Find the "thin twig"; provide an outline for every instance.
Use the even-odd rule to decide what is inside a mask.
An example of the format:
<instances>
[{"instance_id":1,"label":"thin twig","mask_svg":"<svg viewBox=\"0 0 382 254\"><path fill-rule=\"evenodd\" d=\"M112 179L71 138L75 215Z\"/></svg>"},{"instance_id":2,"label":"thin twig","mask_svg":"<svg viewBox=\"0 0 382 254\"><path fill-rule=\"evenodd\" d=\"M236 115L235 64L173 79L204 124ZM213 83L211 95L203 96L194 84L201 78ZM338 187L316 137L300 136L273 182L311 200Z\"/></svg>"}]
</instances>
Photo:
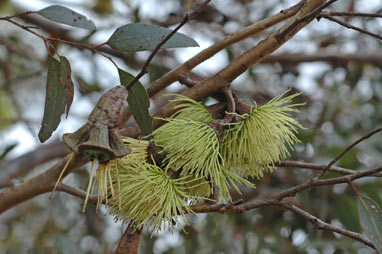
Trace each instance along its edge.
<instances>
[{"instance_id":1,"label":"thin twig","mask_svg":"<svg viewBox=\"0 0 382 254\"><path fill-rule=\"evenodd\" d=\"M227 87L223 87L222 90L221 90L224 95L226 99L227 109L226 111L229 113L235 113L236 111L236 105L231 86ZM232 122L235 117L235 115L233 114L226 114L223 120L224 123L228 123Z\"/></svg>"},{"instance_id":2,"label":"thin twig","mask_svg":"<svg viewBox=\"0 0 382 254\"><path fill-rule=\"evenodd\" d=\"M295 213L303 217L310 222L316 226L317 226L317 228L322 230L334 232L351 238L363 243L364 244L374 249L375 249L374 245L366 238L361 235L361 234L354 232L341 228L335 226L325 222L302 209L301 209L294 205L289 203L280 202L275 204L275 205L294 212Z\"/></svg>"},{"instance_id":3,"label":"thin twig","mask_svg":"<svg viewBox=\"0 0 382 254\"><path fill-rule=\"evenodd\" d=\"M236 205L215 204L211 205L206 204L206 203L199 205L191 207L192 211L196 213L226 212L233 212L237 213L244 212L258 208L262 207L273 206L277 206L294 212L302 216L320 229L335 232L342 235L346 236L361 242L368 246L375 249L374 245L367 239L362 236L361 234L337 227L333 225L329 224L301 209L289 203L283 202L271 198L266 200L259 200L247 203Z\"/></svg>"},{"instance_id":4,"label":"thin twig","mask_svg":"<svg viewBox=\"0 0 382 254\"><path fill-rule=\"evenodd\" d=\"M193 18L212 0L207 0L200 6L190 14L186 14L181 23L164 38L158 43L144 64L140 72L126 85L126 89L129 90L142 76L146 74L148 65L149 65L153 58L164 44L182 27L186 24L188 20Z\"/></svg>"},{"instance_id":5,"label":"thin twig","mask_svg":"<svg viewBox=\"0 0 382 254\"><path fill-rule=\"evenodd\" d=\"M118 66L112 58L101 52L97 49L99 47L105 44L101 44L93 46L71 41L65 40L58 38L46 37L30 29L33 28L37 28L35 27L26 26L12 20L13 17L17 17L25 15L26 14L33 13L35 12L26 12L28 13L23 13L19 15L17 15L6 17L0 17L0 20L4 20L9 22L33 34L43 40L49 54L52 52L48 49L52 49L55 53L55 54L59 56L59 54L57 50L53 45L51 42L54 41L74 46L81 47L85 48L108 59L116 68L120 68Z\"/></svg>"},{"instance_id":6,"label":"thin twig","mask_svg":"<svg viewBox=\"0 0 382 254\"><path fill-rule=\"evenodd\" d=\"M60 183L57 188L56 191L61 191L80 198L84 200L85 200L87 195L86 192L81 190L62 183ZM95 204L97 204L98 199L97 195L89 195L87 202Z\"/></svg>"},{"instance_id":7,"label":"thin twig","mask_svg":"<svg viewBox=\"0 0 382 254\"><path fill-rule=\"evenodd\" d=\"M322 15L331 16L344 16L357 17L361 17L378 18L382 18L382 13L369 13L351 12L321 12Z\"/></svg>"},{"instance_id":8,"label":"thin twig","mask_svg":"<svg viewBox=\"0 0 382 254\"><path fill-rule=\"evenodd\" d=\"M327 172L329 168L333 165L343 156L356 145L381 131L382 131L382 127L380 127L368 133L355 141L345 149L339 154L331 161L330 162L324 170L323 170L314 177L316 180L320 178Z\"/></svg>"},{"instance_id":9,"label":"thin twig","mask_svg":"<svg viewBox=\"0 0 382 254\"><path fill-rule=\"evenodd\" d=\"M134 79L133 79L125 86L128 91L147 71L146 70L153 58L162 46L188 21L189 17L187 14L186 15L180 24L173 30L164 38L159 42L146 61L141 70L135 77Z\"/></svg>"},{"instance_id":10,"label":"thin twig","mask_svg":"<svg viewBox=\"0 0 382 254\"><path fill-rule=\"evenodd\" d=\"M279 200L283 199L283 198L296 195L299 192L303 190L311 188L315 186L333 185L334 184L345 183L349 181L353 181L360 178L373 175L376 173L380 173L382 170L380 167L375 169L370 170L358 171L358 173L350 175L339 177L328 179L316 180L318 179L311 179L311 180L288 189L277 194L272 196L272 198Z\"/></svg>"},{"instance_id":11,"label":"thin twig","mask_svg":"<svg viewBox=\"0 0 382 254\"><path fill-rule=\"evenodd\" d=\"M276 163L275 162L275 166L284 167L292 167L309 169L318 170L323 170L328 166L325 164L317 164L304 162L298 161L281 161ZM332 166L328 169L328 171L345 175L353 175L358 173L358 171L353 170L340 167ZM377 173L372 175L373 176L378 177L382 177L382 173Z\"/></svg>"},{"instance_id":12,"label":"thin twig","mask_svg":"<svg viewBox=\"0 0 382 254\"><path fill-rule=\"evenodd\" d=\"M330 0L314 10L310 13L304 16L305 17L298 18L291 24L290 24L288 28L279 33L275 36L276 40L280 43L284 40L285 40L285 36L297 27L300 23L312 20L320 14L321 10L325 9L327 7L337 1L338 0Z\"/></svg>"},{"instance_id":13,"label":"thin twig","mask_svg":"<svg viewBox=\"0 0 382 254\"><path fill-rule=\"evenodd\" d=\"M382 36L379 35L368 31L352 25L341 20L327 15L321 15L320 17L330 20L339 24L347 28L355 30L361 33L366 34L375 38L382 40Z\"/></svg>"}]
</instances>

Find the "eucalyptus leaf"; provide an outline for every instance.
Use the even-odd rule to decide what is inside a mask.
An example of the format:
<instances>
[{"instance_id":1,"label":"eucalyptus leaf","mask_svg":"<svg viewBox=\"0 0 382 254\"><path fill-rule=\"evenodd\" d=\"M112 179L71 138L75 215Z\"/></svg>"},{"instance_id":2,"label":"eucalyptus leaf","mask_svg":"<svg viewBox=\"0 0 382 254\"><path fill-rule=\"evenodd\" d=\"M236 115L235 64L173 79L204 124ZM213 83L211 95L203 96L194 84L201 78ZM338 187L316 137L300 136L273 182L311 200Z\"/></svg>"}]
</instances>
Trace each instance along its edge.
<instances>
[{"instance_id":1,"label":"eucalyptus leaf","mask_svg":"<svg viewBox=\"0 0 382 254\"><path fill-rule=\"evenodd\" d=\"M107 43L110 47L116 50L125 51L136 51L153 50L161 40L165 38L171 31L170 29L156 26L136 23L132 23L119 27L108 40ZM181 33L176 32L161 48L195 47L199 46L196 41L189 37Z\"/></svg>"},{"instance_id":2,"label":"eucalyptus leaf","mask_svg":"<svg viewBox=\"0 0 382 254\"><path fill-rule=\"evenodd\" d=\"M152 119L149 113L149 98L145 89L142 84L138 81L131 87L128 93L128 99L127 97L128 104L133 115L137 123L141 130L143 136L147 136L151 134L153 129L152 124ZM125 85L134 78L134 76L120 69L118 69L121 84Z\"/></svg>"},{"instance_id":3,"label":"eucalyptus leaf","mask_svg":"<svg viewBox=\"0 0 382 254\"><path fill-rule=\"evenodd\" d=\"M36 12L38 14L46 18L56 22L68 25L75 27L83 28L89 30L96 30L96 28L93 21L89 20L87 17L72 10L68 8L58 5L52 5L50 6L45 8L41 10Z\"/></svg>"},{"instance_id":4,"label":"eucalyptus leaf","mask_svg":"<svg viewBox=\"0 0 382 254\"><path fill-rule=\"evenodd\" d=\"M359 195L358 203L358 207L360 222L364 232L372 243L378 252L378 253L382 253L382 211L379 207L376 202L369 198Z\"/></svg>"},{"instance_id":5,"label":"eucalyptus leaf","mask_svg":"<svg viewBox=\"0 0 382 254\"><path fill-rule=\"evenodd\" d=\"M49 56L48 61L48 69L46 87L46 95L44 113L42 124L41 128L38 135L41 142L45 142L52 134L57 128L61 120L61 115L66 111L67 115L68 114L73 98L73 90L74 92L73 84L71 78L71 72L70 65L68 61L65 57L60 57L61 62L57 60L51 56Z\"/></svg>"}]
</instances>

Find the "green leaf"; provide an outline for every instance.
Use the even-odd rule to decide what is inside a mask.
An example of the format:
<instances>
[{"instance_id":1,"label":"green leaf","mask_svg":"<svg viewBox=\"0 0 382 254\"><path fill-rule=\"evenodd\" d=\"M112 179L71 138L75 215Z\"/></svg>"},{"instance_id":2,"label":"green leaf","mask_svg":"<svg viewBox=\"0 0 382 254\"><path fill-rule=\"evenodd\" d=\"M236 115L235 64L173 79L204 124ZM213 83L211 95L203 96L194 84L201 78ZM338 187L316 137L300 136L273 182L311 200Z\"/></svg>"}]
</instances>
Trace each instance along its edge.
<instances>
[{"instance_id":1,"label":"green leaf","mask_svg":"<svg viewBox=\"0 0 382 254\"><path fill-rule=\"evenodd\" d=\"M61 56L60 59L60 71L61 75L60 77L60 81L64 86L65 93L66 111L66 117L67 117L73 100L74 94L74 86L71 77L71 69L69 61L64 57Z\"/></svg>"},{"instance_id":2,"label":"green leaf","mask_svg":"<svg viewBox=\"0 0 382 254\"><path fill-rule=\"evenodd\" d=\"M365 233L376 249L377 249L378 253L382 253L382 211L376 203L372 199L359 195L358 204L358 208L361 225Z\"/></svg>"},{"instance_id":3,"label":"green leaf","mask_svg":"<svg viewBox=\"0 0 382 254\"><path fill-rule=\"evenodd\" d=\"M89 30L96 30L94 23L85 16L74 11L68 8L58 5L52 5L48 7L36 12L38 14L46 18L56 22L68 25L75 27L83 28Z\"/></svg>"},{"instance_id":4,"label":"green leaf","mask_svg":"<svg viewBox=\"0 0 382 254\"><path fill-rule=\"evenodd\" d=\"M161 40L167 36L171 31L170 29L155 26L136 23L132 23L119 27L108 40L107 43L111 48L122 51L136 51L153 50ZM199 46L196 41L189 37L181 33L176 33L161 47L164 48L191 47Z\"/></svg>"},{"instance_id":5,"label":"green leaf","mask_svg":"<svg viewBox=\"0 0 382 254\"><path fill-rule=\"evenodd\" d=\"M70 65L68 61L65 57L60 57L61 62L50 56L49 55L48 62L48 70L46 88L46 95L44 113L42 124L41 128L38 135L41 142L45 142L51 136L53 131L55 131L59 124L61 119L61 115L65 112L66 107L66 114L68 114L73 98L73 90L74 92L73 84L71 78L71 72Z\"/></svg>"},{"instance_id":6,"label":"green leaf","mask_svg":"<svg viewBox=\"0 0 382 254\"><path fill-rule=\"evenodd\" d=\"M141 130L143 136L147 136L151 134L153 129L152 124L152 119L150 115L148 110L149 106L149 98L143 85L138 81L131 87L128 93L128 99L127 97L128 104L133 115L137 123ZM125 85L134 78L134 76L120 69L118 69L121 85Z\"/></svg>"},{"instance_id":7,"label":"green leaf","mask_svg":"<svg viewBox=\"0 0 382 254\"><path fill-rule=\"evenodd\" d=\"M359 232L361 231L361 227L358 218L357 204L356 199L355 201L353 197L349 197L348 195L341 194L343 195L336 195L332 196L334 202L333 202L335 210L334 210L336 215L340 221L345 227L345 228L355 232Z\"/></svg>"}]
</instances>

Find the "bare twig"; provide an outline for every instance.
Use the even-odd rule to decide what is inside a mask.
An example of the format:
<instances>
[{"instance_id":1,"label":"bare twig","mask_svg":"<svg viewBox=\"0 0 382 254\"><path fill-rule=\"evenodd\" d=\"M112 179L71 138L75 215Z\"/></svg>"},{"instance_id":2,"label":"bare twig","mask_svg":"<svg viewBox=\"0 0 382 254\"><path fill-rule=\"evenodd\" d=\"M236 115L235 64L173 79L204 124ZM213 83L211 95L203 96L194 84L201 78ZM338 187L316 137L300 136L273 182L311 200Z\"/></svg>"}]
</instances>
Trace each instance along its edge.
<instances>
[{"instance_id":1,"label":"bare twig","mask_svg":"<svg viewBox=\"0 0 382 254\"><path fill-rule=\"evenodd\" d=\"M317 170L323 170L328 166L324 164L317 164L304 162L298 161L281 161L276 163L275 162L275 166L284 167L290 167L303 168ZM332 166L328 169L328 171L341 174L348 175L353 175L358 173L358 171L353 170L340 167ZM382 177L382 173L376 173L371 176L379 177Z\"/></svg>"},{"instance_id":2,"label":"bare twig","mask_svg":"<svg viewBox=\"0 0 382 254\"><path fill-rule=\"evenodd\" d=\"M352 25L341 20L327 15L322 14L320 17L330 20L339 24L347 28L355 30L361 33L363 33L378 39L382 40L382 36L379 35L368 31Z\"/></svg>"},{"instance_id":3,"label":"bare twig","mask_svg":"<svg viewBox=\"0 0 382 254\"><path fill-rule=\"evenodd\" d=\"M333 165L345 154L355 146L361 142L376 134L381 131L382 131L382 127L380 127L368 133L355 141L345 149L332 160L327 166L327 167L315 176L314 179L318 179L322 177L332 165Z\"/></svg>"},{"instance_id":4,"label":"bare twig","mask_svg":"<svg viewBox=\"0 0 382 254\"><path fill-rule=\"evenodd\" d=\"M382 171L382 168L379 167L379 168L368 170L359 171L355 174L339 177L328 179L320 179L322 180L315 179L311 179L311 180L288 189L277 194L272 196L272 198L279 200L283 199L283 198L296 195L299 192L303 190L311 188L317 186L331 185L335 184L344 183L368 176L371 176Z\"/></svg>"},{"instance_id":5,"label":"bare twig","mask_svg":"<svg viewBox=\"0 0 382 254\"><path fill-rule=\"evenodd\" d=\"M212 0L207 0L199 7L191 13L190 14L186 14L181 23L165 37L158 43L150 55L141 69L141 71L126 85L126 89L129 90L146 72L146 70L153 58L160 49L177 31L186 24L188 20L193 18Z\"/></svg>"},{"instance_id":6,"label":"bare twig","mask_svg":"<svg viewBox=\"0 0 382 254\"><path fill-rule=\"evenodd\" d=\"M327 62L335 66L338 65L345 65L350 62L365 63L369 63L377 65L381 64L380 63L382 58L382 54L341 54L325 53L321 53L309 55L301 53L292 54L286 53L281 54L271 55L264 59L261 63L266 63L297 64L307 62L311 62L322 61Z\"/></svg>"},{"instance_id":7,"label":"bare twig","mask_svg":"<svg viewBox=\"0 0 382 254\"><path fill-rule=\"evenodd\" d=\"M46 37L32 30L31 28L36 28L34 27L26 26L12 20L12 18L17 17L23 16L26 14L35 13L33 12L27 12L16 15L4 17L0 17L0 21L1 20L7 21L36 36L43 40L44 44L46 47L49 55L51 51L49 49L53 50L59 57L59 53L51 42L55 41L74 46L81 47L85 48L94 52L106 58L117 68L119 68L118 66L112 58L106 55L98 50L97 47L104 45L102 44L94 46L88 45L81 43L67 40L59 39L61 38Z\"/></svg>"},{"instance_id":8,"label":"bare twig","mask_svg":"<svg viewBox=\"0 0 382 254\"><path fill-rule=\"evenodd\" d=\"M287 34L298 28L300 24L305 22L309 22L318 16L319 16L320 12L324 9L332 4L338 0L331 0L325 3L324 3L320 6L304 16L300 17L299 17L292 22L287 28L282 30L275 36L276 40L280 43L284 41Z\"/></svg>"},{"instance_id":9,"label":"bare twig","mask_svg":"<svg viewBox=\"0 0 382 254\"><path fill-rule=\"evenodd\" d=\"M145 74L148 66L152 60L153 58L162 46L188 21L189 17L190 16L186 15L180 24L173 30L164 38L158 43L146 61L141 70L126 86L126 89L128 90Z\"/></svg>"},{"instance_id":10,"label":"bare twig","mask_svg":"<svg viewBox=\"0 0 382 254\"><path fill-rule=\"evenodd\" d=\"M81 190L62 183L60 183L57 188L56 190L59 191L64 192L69 194L80 198L84 200L85 200L87 195L86 192ZM88 198L87 202L95 204L99 203L98 202L98 197L95 195L89 195Z\"/></svg>"},{"instance_id":11,"label":"bare twig","mask_svg":"<svg viewBox=\"0 0 382 254\"><path fill-rule=\"evenodd\" d=\"M228 87L224 87L222 88L222 92L225 96L226 99L227 109L226 111L229 113L235 113L236 111L236 105L233 94L232 88L230 86ZM226 114L223 120L225 123L229 123L232 122L235 117L235 115L233 114Z\"/></svg>"},{"instance_id":12,"label":"bare twig","mask_svg":"<svg viewBox=\"0 0 382 254\"><path fill-rule=\"evenodd\" d=\"M357 17L361 17L378 18L382 18L382 14L380 13L369 13L351 12L321 12L322 15L331 16L336 16Z\"/></svg>"},{"instance_id":13,"label":"bare twig","mask_svg":"<svg viewBox=\"0 0 382 254\"><path fill-rule=\"evenodd\" d=\"M367 239L358 233L343 229L327 223L303 210L294 205L289 203L283 202L271 198L266 200L259 200L247 203L236 205L215 204L211 205L206 204L206 203L199 205L191 207L194 213L200 213L223 212L232 212L237 213L244 212L261 207L276 206L292 211L302 216L320 229L335 232L342 235L352 238L365 244L375 249L374 245Z\"/></svg>"},{"instance_id":14,"label":"bare twig","mask_svg":"<svg viewBox=\"0 0 382 254\"><path fill-rule=\"evenodd\" d=\"M335 226L325 222L309 213L292 204L283 202L280 202L275 204L275 205L294 212L299 215L303 217L310 222L316 226L317 226L317 228L322 230L334 232L351 238L363 243L364 244L374 249L375 249L374 245L366 238L361 235L361 234L344 229Z\"/></svg>"}]
</instances>

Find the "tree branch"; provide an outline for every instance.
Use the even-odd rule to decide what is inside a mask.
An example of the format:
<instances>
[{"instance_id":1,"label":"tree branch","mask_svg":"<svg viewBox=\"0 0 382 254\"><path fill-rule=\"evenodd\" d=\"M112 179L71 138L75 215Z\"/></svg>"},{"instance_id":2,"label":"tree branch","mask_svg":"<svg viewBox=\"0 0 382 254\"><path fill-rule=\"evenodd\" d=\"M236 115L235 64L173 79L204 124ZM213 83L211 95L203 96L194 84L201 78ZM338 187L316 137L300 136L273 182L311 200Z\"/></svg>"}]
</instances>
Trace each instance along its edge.
<instances>
[{"instance_id":1,"label":"tree branch","mask_svg":"<svg viewBox=\"0 0 382 254\"><path fill-rule=\"evenodd\" d=\"M279 202L275 204L275 205L291 211L303 217L314 225L318 227L317 228L322 230L334 232L351 238L363 243L364 244L374 249L375 249L374 245L366 238L361 235L361 234L344 229L335 226L325 222L292 204L283 202Z\"/></svg>"},{"instance_id":2,"label":"tree branch","mask_svg":"<svg viewBox=\"0 0 382 254\"><path fill-rule=\"evenodd\" d=\"M61 183L60 183L57 188L56 190L70 194L70 195L78 197L84 200L85 200L87 195L86 192L68 185ZM98 202L98 197L95 195L89 195L87 202L95 204L99 203Z\"/></svg>"},{"instance_id":3,"label":"tree branch","mask_svg":"<svg viewBox=\"0 0 382 254\"><path fill-rule=\"evenodd\" d=\"M134 230L132 227L128 226L125 231L115 252L115 254L137 254L138 252L139 242L141 234L141 230Z\"/></svg>"},{"instance_id":4,"label":"tree branch","mask_svg":"<svg viewBox=\"0 0 382 254\"><path fill-rule=\"evenodd\" d=\"M264 59L261 63L271 63L292 64L296 64L308 62L315 62L320 61L327 62L335 66L344 65L350 62L367 63L378 65L381 64L382 54L341 54L325 53L321 53L310 55L299 53L294 54L282 53L284 54L271 55Z\"/></svg>"},{"instance_id":5,"label":"tree branch","mask_svg":"<svg viewBox=\"0 0 382 254\"><path fill-rule=\"evenodd\" d=\"M276 163L275 162L275 166L284 167L293 167L310 169L317 170L323 170L328 166L324 164L319 164L309 163L297 161L281 161ZM328 169L328 171L341 174L348 175L353 175L358 173L357 171L344 168L340 167L332 166ZM376 173L372 175L370 176L381 177L382 177L382 173Z\"/></svg>"},{"instance_id":6,"label":"tree branch","mask_svg":"<svg viewBox=\"0 0 382 254\"><path fill-rule=\"evenodd\" d=\"M368 31L352 25L341 20L324 14L321 14L320 17L324 18L337 23L347 28L358 31L358 32L363 33L378 39L381 40L382 40L382 36L379 35Z\"/></svg>"},{"instance_id":7,"label":"tree branch","mask_svg":"<svg viewBox=\"0 0 382 254\"><path fill-rule=\"evenodd\" d=\"M296 25L294 29L289 29L290 25L294 23L298 19L307 15L320 6L323 2L323 0L312 0L307 2L295 16L292 20L283 26L277 31L273 33L254 47L234 61L221 71L211 77L200 82L195 86L187 90L183 95L191 98L197 101L199 101L217 92L222 88L230 84L230 82L236 78L255 64L259 62L276 50L284 43L291 38L301 29L308 24L309 24L310 20L302 22ZM164 118L173 114L176 103L172 102L163 107L157 112L156 116ZM164 122L158 119L153 119L153 127L156 128ZM276 37L281 33L283 34L286 29L291 30L287 33L286 33L282 41L277 40ZM139 129L131 130L129 131L134 131L139 134Z\"/></svg>"},{"instance_id":8,"label":"tree branch","mask_svg":"<svg viewBox=\"0 0 382 254\"><path fill-rule=\"evenodd\" d=\"M332 165L333 165L343 156L355 146L361 142L376 134L381 131L382 131L382 127L380 127L368 133L355 141L347 147L331 161L329 163L323 170L314 177L314 179L318 179L322 177Z\"/></svg>"},{"instance_id":9,"label":"tree branch","mask_svg":"<svg viewBox=\"0 0 382 254\"><path fill-rule=\"evenodd\" d=\"M36 166L54 159L62 157L66 155L70 152L68 148L61 142L45 145L42 145L36 149L11 160L3 161L0 165L0 188L8 185L10 180L15 178L25 173Z\"/></svg>"},{"instance_id":10,"label":"tree branch","mask_svg":"<svg viewBox=\"0 0 382 254\"><path fill-rule=\"evenodd\" d=\"M297 4L285 10L280 11L280 13L260 21L238 32L228 36L205 49L193 57L176 68L167 73L160 78L154 82L148 87L147 91L150 97L154 95L165 88L169 85L178 80L180 76L185 74L192 70L193 68L222 50L231 45L244 39L257 34L262 31L291 17L297 13L306 1L307 0L303 0Z\"/></svg>"},{"instance_id":11,"label":"tree branch","mask_svg":"<svg viewBox=\"0 0 382 254\"><path fill-rule=\"evenodd\" d=\"M8 188L1 192L0 193L0 214L14 206L21 203L26 201L38 195L52 191L56 181L57 181L58 177L71 155L68 155L62 160L57 163L51 168L43 173L32 178L24 182L19 185ZM88 162L89 161L80 156L75 155L69 164L65 172L63 178L74 170Z\"/></svg>"}]
</instances>

